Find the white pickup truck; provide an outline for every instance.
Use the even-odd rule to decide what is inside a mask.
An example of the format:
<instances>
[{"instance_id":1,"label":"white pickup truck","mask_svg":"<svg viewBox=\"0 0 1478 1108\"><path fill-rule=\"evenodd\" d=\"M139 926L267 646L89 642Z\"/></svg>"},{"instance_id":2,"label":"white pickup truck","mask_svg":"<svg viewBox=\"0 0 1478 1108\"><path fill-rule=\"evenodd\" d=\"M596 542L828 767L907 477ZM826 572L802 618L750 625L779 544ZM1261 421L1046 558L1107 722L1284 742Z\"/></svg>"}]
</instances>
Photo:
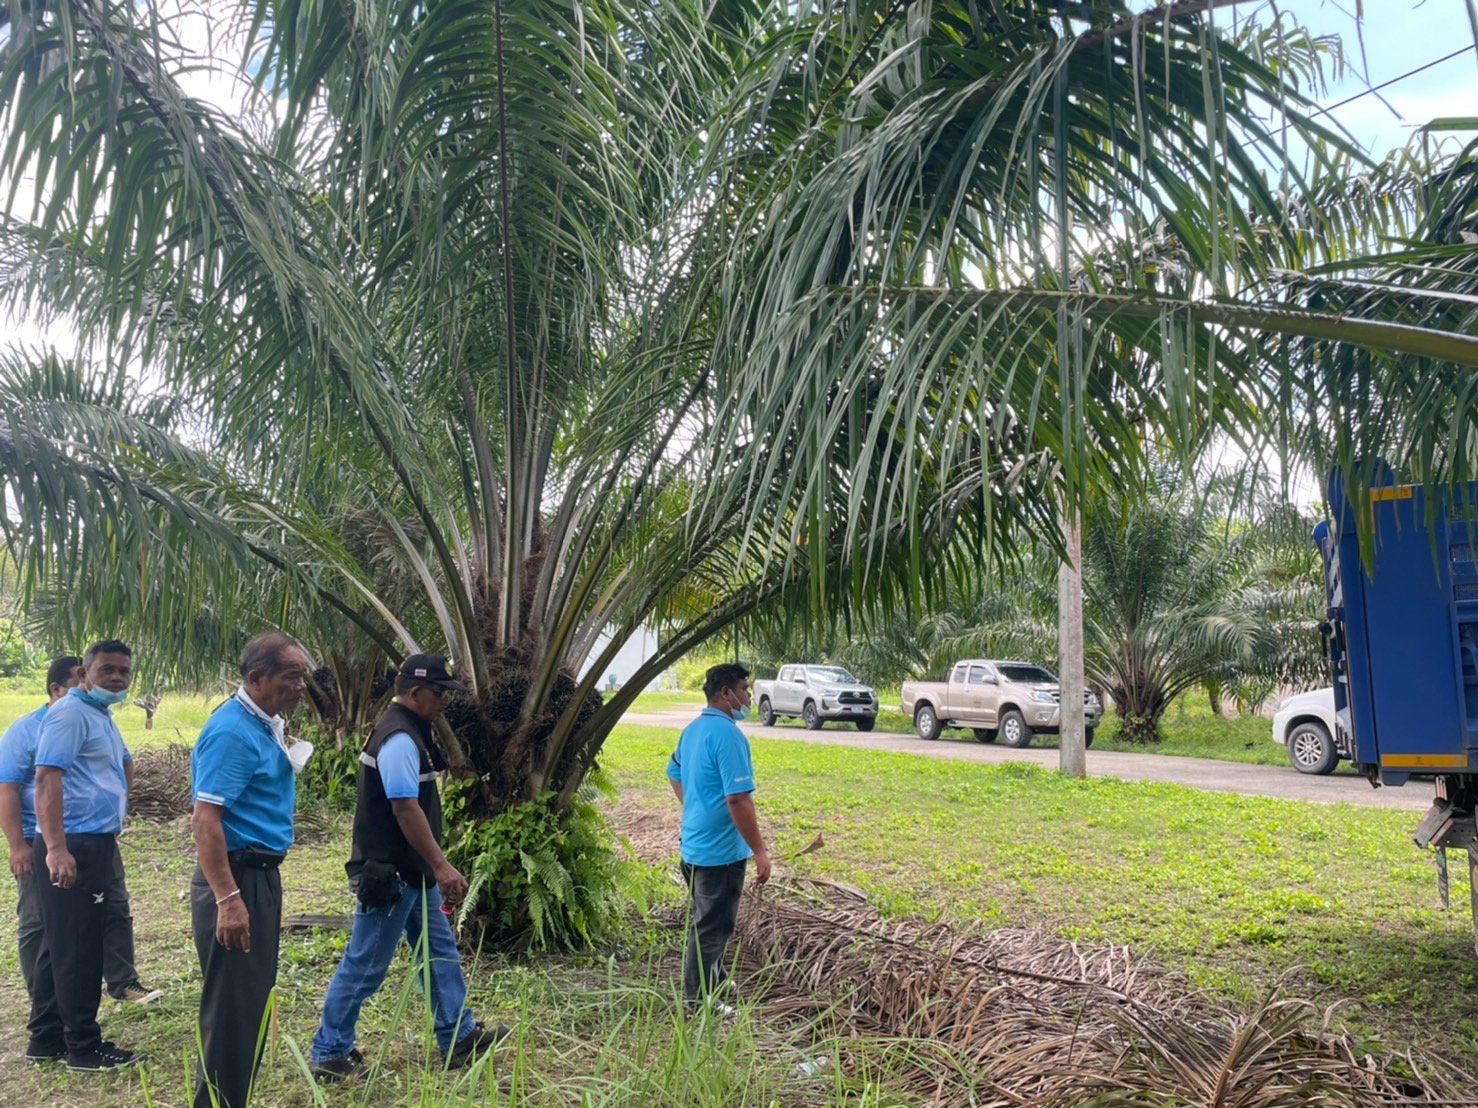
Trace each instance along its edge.
<instances>
[{"instance_id":1,"label":"white pickup truck","mask_svg":"<svg viewBox=\"0 0 1478 1108\"><path fill-rule=\"evenodd\" d=\"M913 717L919 736L929 740L937 739L943 727L970 727L978 741L991 744L999 738L1003 746L1026 747L1036 732L1056 733L1060 728L1058 678L1040 666L1025 662L976 659L956 663L947 682L906 681L901 688L902 710ZM1085 741L1090 746L1103 709L1097 697L1090 691L1085 694Z\"/></svg>"},{"instance_id":2,"label":"white pickup truck","mask_svg":"<svg viewBox=\"0 0 1478 1108\"><path fill-rule=\"evenodd\" d=\"M817 730L828 720L842 720L854 723L859 731L871 731L875 725L878 708L878 699L873 689L861 683L846 670L836 666L792 664L780 667L776 679L755 681L753 691L760 722L769 727L782 717L800 717L808 729Z\"/></svg>"}]
</instances>

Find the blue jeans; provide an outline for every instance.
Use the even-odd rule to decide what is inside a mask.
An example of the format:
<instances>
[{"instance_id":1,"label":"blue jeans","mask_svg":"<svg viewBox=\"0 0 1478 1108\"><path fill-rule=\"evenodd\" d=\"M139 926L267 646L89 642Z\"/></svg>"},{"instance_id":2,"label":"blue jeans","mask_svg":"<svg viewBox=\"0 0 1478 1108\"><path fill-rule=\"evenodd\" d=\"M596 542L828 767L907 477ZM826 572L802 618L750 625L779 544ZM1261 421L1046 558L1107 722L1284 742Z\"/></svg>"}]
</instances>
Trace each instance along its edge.
<instances>
[{"instance_id":1,"label":"blue jeans","mask_svg":"<svg viewBox=\"0 0 1478 1108\"><path fill-rule=\"evenodd\" d=\"M465 1006L467 990L454 935L447 916L441 911L442 897L438 886L421 887L399 883L399 898L389 907L371 909L358 900L349 943L327 991L320 1025L313 1039L310 1057L314 1062L344 1058L355 1046L355 1029L361 1006L380 988L403 934L412 950L417 976L424 980L428 975L437 1046L444 1051L473 1030L473 1015ZM423 959L429 954L429 976Z\"/></svg>"}]
</instances>

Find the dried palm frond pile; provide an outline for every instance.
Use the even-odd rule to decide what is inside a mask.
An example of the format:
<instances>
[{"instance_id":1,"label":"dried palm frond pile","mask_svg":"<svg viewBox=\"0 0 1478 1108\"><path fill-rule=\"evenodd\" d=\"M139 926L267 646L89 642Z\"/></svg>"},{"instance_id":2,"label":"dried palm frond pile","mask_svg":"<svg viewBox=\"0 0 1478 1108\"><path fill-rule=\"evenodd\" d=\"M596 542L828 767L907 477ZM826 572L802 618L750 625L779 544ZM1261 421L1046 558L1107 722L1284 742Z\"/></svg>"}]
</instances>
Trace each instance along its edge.
<instances>
[{"instance_id":1,"label":"dried palm frond pile","mask_svg":"<svg viewBox=\"0 0 1478 1108\"><path fill-rule=\"evenodd\" d=\"M189 813L192 807L191 782L191 747L182 743L140 750L134 759L133 781L129 792L129 813L132 818L155 823L169 822Z\"/></svg>"},{"instance_id":2,"label":"dried palm frond pile","mask_svg":"<svg viewBox=\"0 0 1478 1108\"><path fill-rule=\"evenodd\" d=\"M1252 1013L1232 1011L1118 946L1089 947L1034 932L1003 930L962 935L946 927L884 921L853 891L819 882L789 882L764 896L748 895L739 919L740 967L767 1014L807 1018L822 1032L874 1040L867 1050L839 1058L843 1068L883 1056L910 1092L938 1105L1193 1105L1253 1108L1317 1105L1355 1106L1409 1104L1478 1105L1478 1087L1473 1078L1437 1058L1358 1056L1350 1039L1331 1027L1332 1009L1274 995Z\"/></svg>"},{"instance_id":3,"label":"dried palm frond pile","mask_svg":"<svg viewBox=\"0 0 1478 1108\"><path fill-rule=\"evenodd\" d=\"M189 815L193 806L191 786L191 747L182 743L141 750L135 757L133 779L129 794L129 814L131 818L153 823L167 823ZM295 841L301 844L324 840L337 826L345 823L348 817L327 805L309 804L299 807L295 815Z\"/></svg>"}]
</instances>

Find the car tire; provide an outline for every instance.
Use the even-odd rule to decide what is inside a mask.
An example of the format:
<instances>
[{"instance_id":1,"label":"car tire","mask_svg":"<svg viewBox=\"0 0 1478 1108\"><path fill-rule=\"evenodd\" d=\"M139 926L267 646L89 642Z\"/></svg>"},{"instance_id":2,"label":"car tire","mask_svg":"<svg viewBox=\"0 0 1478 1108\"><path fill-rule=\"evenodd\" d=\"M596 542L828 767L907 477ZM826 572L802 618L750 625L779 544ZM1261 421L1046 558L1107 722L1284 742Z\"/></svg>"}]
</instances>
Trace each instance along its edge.
<instances>
[{"instance_id":1,"label":"car tire","mask_svg":"<svg viewBox=\"0 0 1478 1108\"><path fill-rule=\"evenodd\" d=\"M1003 745L1013 748L1023 748L1030 745L1034 734L1019 711L1011 709L1001 715L998 730L998 739Z\"/></svg>"},{"instance_id":2,"label":"car tire","mask_svg":"<svg viewBox=\"0 0 1478 1108\"><path fill-rule=\"evenodd\" d=\"M1096 730L1094 727L1087 727L1084 732L1085 738L1085 748L1091 748L1093 744Z\"/></svg>"},{"instance_id":3,"label":"car tire","mask_svg":"<svg viewBox=\"0 0 1478 1108\"><path fill-rule=\"evenodd\" d=\"M991 744L995 742L997 737L997 730L989 728L974 728L973 733L976 740L983 744Z\"/></svg>"},{"instance_id":4,"label":"car tire","mask_svg":"<svg viewBox=\"0 0 1478 1108\"><path fill-rule=\"evenodd\" d=\"M1305 721L1293 728L1287 735L1286 747L1290 762L1298 772L1313 775L1325 775L1331 773L1339 762L1339 755L1326 728L1318 721Z\"/></svg>"},{"instance_id":5,"label":"car tire","mask_svg":"<svg viewBox=\"0 0 1478 1108\"><path fill-rule=\"evenodd\" d=\"M776 722L776 717L770 700L767 696L760 700L758 707L759 721L762 726L769 727L774 726Z\"/></svg>"},{"instance_id":6,"label":"car tire","mask_svg":"<svg viewBox=\"0 0 1478 1108\"><path fill-rule=\"evenodd\" d=\"M859 718L855 720L856 729L860 732L869 732L874 729L876 721L875 717L873 718Z\"/></svg>"},{"instance_id":7,"label":"car tire","mask_svg":"<svg viewBox=\"0 0 1478 1108\"><path fill-rule=\"evenodd\" d=\"M938 739L941 728L939 720L932 705L926 703L919 705L916 709L914 717L915 726L921 738L931 741Z\"/></svg>"},{"instance_id":8,"label":"car tire","mask_svg":"<svg viewBox=\"0 0 1478 1108\"><path fill-rule=\"evenodd\" d=\"M802 719L807 730L820 730L825 722L820 716L814 701L808 700L803 704Z\"/></svg>"}]
</instances>

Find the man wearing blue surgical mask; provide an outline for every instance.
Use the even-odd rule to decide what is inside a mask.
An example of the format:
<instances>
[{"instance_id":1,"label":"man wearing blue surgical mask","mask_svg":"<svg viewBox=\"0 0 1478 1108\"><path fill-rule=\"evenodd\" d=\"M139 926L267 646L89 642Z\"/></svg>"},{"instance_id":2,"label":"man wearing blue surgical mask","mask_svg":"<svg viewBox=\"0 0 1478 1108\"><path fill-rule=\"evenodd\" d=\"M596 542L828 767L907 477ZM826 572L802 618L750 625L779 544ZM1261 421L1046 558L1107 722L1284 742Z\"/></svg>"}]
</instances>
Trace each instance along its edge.
<instances>
[{"instance_id":1,"label":"man wearing blue surgical mask","mask_svg":"<svg viewBox=\"0 0 1478 1108\"><path fill-rule=\"evenodd\" d=\"M87 1072L104 1071L138 1063L144 1057L103 1040L97 1021L103 972L108 890L119 862L117 840L126 810L133 763L111 714L111 707L126 700L132 673L131 648L117 639L95 642L84 654L81 683L49 709L43 721L36 753L34 879L42 916L43 941L34 972L27 1058L34 1062L65 1059L70 1069Z\"/></svg>"},{"instance_id":2,"label":"man wearing blue surgical mask","mask_svg":"<svg viewBox=\"0 0 1478 1108\"><path fill-rule=\"evenodd\" d=\"M749 742L736 723L749 715L748 669L736 662L710 667L703 684L708 707L684 730L666 769L669 781L682 808L681 841L682 871L691 896L684 968L684 997L690 1012L727 980L725 950L735 928L748 858L754 856L757 884L769 880L771 868L752 795L755 787ZM716 1001L718 1010L727 1014L731 1006Z\"/></svg>"}]
</instances>

